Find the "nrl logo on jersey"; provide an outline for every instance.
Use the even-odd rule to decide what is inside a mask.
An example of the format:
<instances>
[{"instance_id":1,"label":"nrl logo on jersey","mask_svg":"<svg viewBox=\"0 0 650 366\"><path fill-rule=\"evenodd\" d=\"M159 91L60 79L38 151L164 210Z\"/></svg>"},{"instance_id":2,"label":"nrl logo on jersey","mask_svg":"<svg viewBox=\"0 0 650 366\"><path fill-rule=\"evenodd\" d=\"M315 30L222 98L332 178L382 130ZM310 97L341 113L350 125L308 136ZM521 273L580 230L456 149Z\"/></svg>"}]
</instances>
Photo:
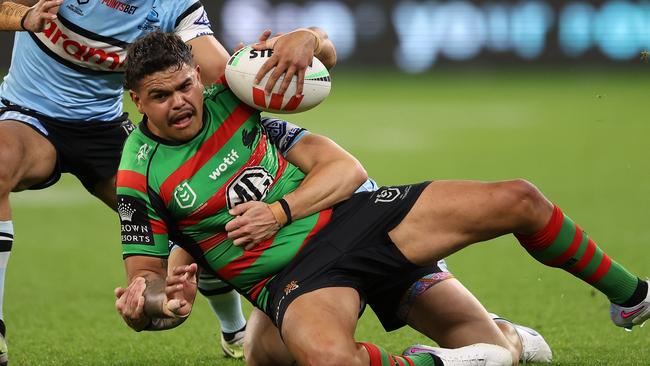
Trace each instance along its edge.
<instances>
[{"instance_id":1,"label":"nrl logo on jersey","mask_svg":"<svg viewBox=\"0 0 650 366\"><path fill-rule=\"evenodd\" d=\"M151 147L147 144L145 143L140 147L136 156L138 165L142 165L148 158L148 155L151 150Z\"/></svg>"},{"instance_id":2,"label":"nrl logo on jersey","mask_svg":"<svg viewBox=\"0 0 650 366\"><path fill-rule=\"evenodd\" d=\"M187 181L185 181L176 188L173 195L175 200L179 207L184 209L191 208L195 204L197 197L196 193L192 189Z\"/></svg>"}]
</instances>

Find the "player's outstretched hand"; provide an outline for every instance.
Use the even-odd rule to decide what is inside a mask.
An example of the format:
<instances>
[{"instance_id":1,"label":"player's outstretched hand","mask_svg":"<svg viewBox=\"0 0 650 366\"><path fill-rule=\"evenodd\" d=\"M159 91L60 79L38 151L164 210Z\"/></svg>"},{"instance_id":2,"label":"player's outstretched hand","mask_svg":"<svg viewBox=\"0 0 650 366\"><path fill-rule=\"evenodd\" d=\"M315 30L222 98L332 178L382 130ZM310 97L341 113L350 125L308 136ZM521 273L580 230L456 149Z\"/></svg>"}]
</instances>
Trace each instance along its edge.
<instances>
[{"instance_id":1,"label":"player's outstretched hand","mask_svg":"<svg viewBox=\"0 0 650 366\"><path fill-rule=\"evenodd\" d=\"M196 262L188 265L174 267L171 272L167 277L165 290L167 299L163 310L168 316L172 317L181 318L189 316L197 290L196 274L198 269Z\"/></svg>"},{"instance_id":2,"label":"player's outstretched hand","mask_svg":"<svg viewBox=\"0 0 650 366\"><path fill-rule=\"evenodd\" d=\"M46 27L48 23L56 19L59 8L63 1L64 0L40 0L38 3L31 7L26 15L22 24L27 31L35 33L43 31Z\"/></svg>"},{"instance_id":3,"label":"player's outstretched hand","mask_svg":"<svg viewBox=\"0 0 650 366\"><path fill-rule=\"evenodd\" d=\"M233 239L233 244L237 246L244 246L244 250L251 250L258 244L274 235L280 228L280 226L266 203L257 201L250 201L238 205L232 208L229 213L236 217L226 224L225 228L230 239Z\"/></svg>"},{"instance_id":4,"label":"player's outstretched hand","mask_svg":"<svg viewBox=\"0 0 650 366\"><path fill-rule=\"evenodd\" d=\"M301 95L303 91L304 79L307 67L311 64L317 42L313 34L307 31L296 31L285 34L279 34L271 37L271 30L266 30L262 35L259 42L253 45L255 50L273 49L273 54L260 69L256 77L256 83L259 84L264 77L271 69L275 67L268 80L265 86L266 93L270 94L281 76L285 74L284 79L277 93L283 95L286 91L293 77L297 75L297 82L296 95Z\"/></svg>"},{"instance_id":5,"label":"player's outstretched hand","mask_svg":"<svg viewBox=\"0 0 650 366\"><path fill-rule=\"evenodd\" d=\"M116 309L128 326L137 331L141 331L151 322L144 312L144 307L145 299L143 295L146 287L146 283L144 277L136 277L129 285L126 289L119 287L114 290L115 296L117 297L115 304Z\"/></svg>"}]
</instances>

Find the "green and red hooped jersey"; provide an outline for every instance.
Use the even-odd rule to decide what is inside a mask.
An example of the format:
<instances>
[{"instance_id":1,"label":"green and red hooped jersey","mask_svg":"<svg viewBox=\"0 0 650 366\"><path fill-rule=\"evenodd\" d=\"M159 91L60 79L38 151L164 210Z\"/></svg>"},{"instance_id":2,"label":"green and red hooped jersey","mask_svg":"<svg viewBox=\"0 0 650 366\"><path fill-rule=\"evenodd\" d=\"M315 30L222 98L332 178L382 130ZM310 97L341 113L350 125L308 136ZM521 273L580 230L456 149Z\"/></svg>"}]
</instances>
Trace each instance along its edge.
<instances>
[{"instance_id":1,"label":"green and red hooped jersey","mask_svg":"<svg viewBox=\"0 0 650 366\"><path fill-rule=\"evenodd\" d=\"M224 227L233 217L228 213L229 208L247 201L256 200L271 203L297 188L305 176L298 168L286 161L276 146L270 142L267 132L261 124L259 113L239 101L226 86L216 84L205 91L203 126L198 135L188 142L180 144L162 140L151 133L144 122L130 135L125 144L117 177L118 211L121 223L121 237L124 256L140 255L165 257L169 255L169 239L188 251L203 268L210 269L260 307L266 307L264 285L290 262L311 237L330 220L331 209L295 221L277 232L275 236L248 251L234 245L227 237Z\"/></svg>"}]
</instances>

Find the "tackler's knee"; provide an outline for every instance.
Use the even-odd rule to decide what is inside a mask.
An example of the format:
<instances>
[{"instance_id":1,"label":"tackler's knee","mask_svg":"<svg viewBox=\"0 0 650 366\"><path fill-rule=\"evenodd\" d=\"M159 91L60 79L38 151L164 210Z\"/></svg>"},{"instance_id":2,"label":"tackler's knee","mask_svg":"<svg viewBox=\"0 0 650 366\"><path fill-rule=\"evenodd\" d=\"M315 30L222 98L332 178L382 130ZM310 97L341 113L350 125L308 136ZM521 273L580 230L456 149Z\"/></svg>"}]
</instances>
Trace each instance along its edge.
<instances>
[{"instance_id":1,"label":"tackler's knee","mask_svg":"<svg viewBox=\"0 0 650 366\"><path fill-rule=\"evenodd\" d=\"M503 183L502 196L502 203L512 215L513 219L520 227L525 228L533 226L538 226L540 221L545 221L552 211L553 206L535 185L524 179L518 179L509 181Z\"/></svg>"}]
</instances>

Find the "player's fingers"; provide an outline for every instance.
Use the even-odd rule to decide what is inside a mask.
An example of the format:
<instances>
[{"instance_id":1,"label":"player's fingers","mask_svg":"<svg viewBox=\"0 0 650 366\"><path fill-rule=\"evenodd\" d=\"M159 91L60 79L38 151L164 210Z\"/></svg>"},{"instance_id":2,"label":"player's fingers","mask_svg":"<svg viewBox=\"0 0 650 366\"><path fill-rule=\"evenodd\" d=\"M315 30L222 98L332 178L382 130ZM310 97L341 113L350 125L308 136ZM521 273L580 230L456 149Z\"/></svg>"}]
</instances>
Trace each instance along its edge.
<instances>
[{"instance_id":1,"label":"player's fingers","mask_svg":"<svg viewBox=\"0 0 650 366\"><path fill-rule=\"evenodd\" d=\"M114 293L116 297L117 298L119 299L124 293L126 290L124 288L118 287L114 289Z\"/></svg>"},{"instance_id":2,"label":"player's fingers","mask_svg":"<svg viewBox=\"0 0 650 366\"><path fill-rule=\"evenodd\" d=\"M297 77L296 94L294 95L301 95L303 94L306 69L299 69L297 73Z\"/></svg>"},{"instance_id":3,"label":"player's fingers","mask_svg":"<svg viewBox=\"0 0 650 366\"><path fill-rule=\"evenodd\" d=\"M195 276L198 271L198 265L195 263L191 263L193 264L188 265L188 271L187 269L188 278L193 278L191 277Z\"/></svg>"},{"instance_id":4,"label":"player's fingers","mask_svg":"<svg viewBox=\"0 0 650 366\"><path fill-rule=\"evenodd\" d=\"M242 42L238 42L234 48L233 53L235 53L244 47L244 43Z\"/></svg>"},{"instance_id":5,"label":"player's fingers","mask_svg":"<svg viewBox=\"0 0 650 366\"><path fill-rule=\"evenodd\" d=\"M271 56L262 66L256 75L255 80L255 84L258 85L267 73L276 66L277 61L277 57L273 56Z\"/></svg>"},{"instance_id":6,"label":"player's fingers","mask_svg":"<svg viewBox=\"0 0 650 366\"><path fill-rule=\"evenodd\" d=\"M189 265L184 265L180 266L177 266L172 269L172 275L177 276L181 276L189 270Z\"/></svg>"},{"instance_id":7,"label":"player's fingers","mask_svg":"<svg viewBox=\"0 0 650 366\"><path fill-rule=\"evenodd\" d=\"M259 38L259 43L263 43L271 37L272 31L271 29L267 29L263 31Z\"/></svg>"},{"instance_id":8,"label":"player's fingers","mask_svg":"<svg viewBox=\"0 0 650 366\"><path fill-rule=\"evenodd\" d=\"M61 5L63 1L61 0L48 0L43 3L41 9L46 12L60 6Z\"/></svg>"},{"instance_id":9,"label":"player's fingers","mask_svg":"<svg viewBox=\"0 0 650 366\"><path fill-rule=\"evenodd\" d=\"M233 216L237 216L242 215L247 211L258 204L260 204L256 201L250 201L248 202L242 203L237 205L231 209L229 210L229 214Z\"/></svg>"},{"instance_id":10,"label":"player's fingers","mask_svg":"<svg viewBox=\"0 0 650 366\"><path fill-rule=\"evenodd\" d=\"M280 87L278 91L278 94L284 95L290 84L292 79L296 72L296 67L292 66L290 66L285 73L284 76L283 80Z\"/></svg>"},{"instance_id":11,"label":"player's fingers","mask_svg":"<svg viewBox=\"0 0 650 366\"><path fill-rule=\"evenodd\" d=\"M184 286L182 283L176 283L178 284L170 285L166 286L165 291L166 296L169 298L169 297L173 297L175 294L179 293L183 290Z\"/></svg>"},{"instance_id":12,"label":"player's fingers","mask_svg":"<svg viewBox=\"0 0 650 366\"><path fill-rule=\"evenodd\" d=\"M240 216L237 216L236 218L228 222L224 227L227 233L231 233L231 232L235 231L245 225L246 220Z\"/></svg>"},{"instance_id":13,"label":"player's fingers","mask_svg":"<svg viewBox=\"0 0 650 366\"><path fill-rule=\"evenodd\" d=\"M271 73L268 80L267 81L265 86L265 90L266 94L271 94L273 91L277 82L287 69L287 66L285 65L278 64L275 68Z\"/></svg>"}]
</instances>

